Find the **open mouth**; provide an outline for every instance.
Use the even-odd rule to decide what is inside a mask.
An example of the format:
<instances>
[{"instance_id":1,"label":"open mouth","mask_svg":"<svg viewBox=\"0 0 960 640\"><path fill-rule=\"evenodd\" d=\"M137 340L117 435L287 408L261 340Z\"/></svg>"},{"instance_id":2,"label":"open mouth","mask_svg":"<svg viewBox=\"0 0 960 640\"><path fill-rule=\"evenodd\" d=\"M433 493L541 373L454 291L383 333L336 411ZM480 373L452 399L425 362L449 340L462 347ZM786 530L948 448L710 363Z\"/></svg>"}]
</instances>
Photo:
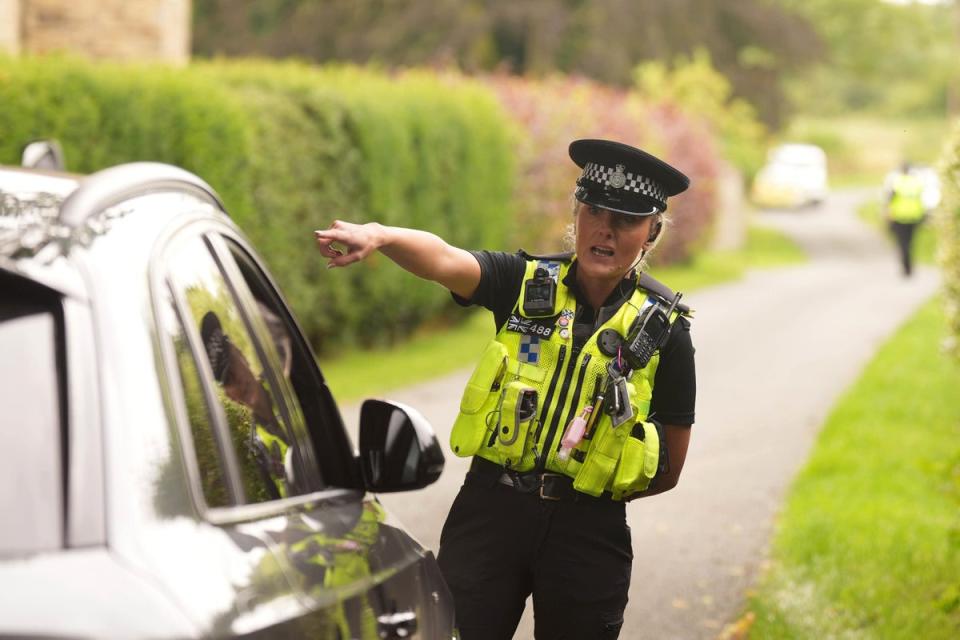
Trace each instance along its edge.
<instances>
[{"instance_id":1,"label":"open mouth","mask_svg":"<svg viewBox=\"0 0 960 640\"><path fill-rule=\"evenodd\" d=\"M605 257L611 257L615 254L613 250L605 247L593 246L591 249L591 253L598 256Z\"/></svg>"}]
</instances>

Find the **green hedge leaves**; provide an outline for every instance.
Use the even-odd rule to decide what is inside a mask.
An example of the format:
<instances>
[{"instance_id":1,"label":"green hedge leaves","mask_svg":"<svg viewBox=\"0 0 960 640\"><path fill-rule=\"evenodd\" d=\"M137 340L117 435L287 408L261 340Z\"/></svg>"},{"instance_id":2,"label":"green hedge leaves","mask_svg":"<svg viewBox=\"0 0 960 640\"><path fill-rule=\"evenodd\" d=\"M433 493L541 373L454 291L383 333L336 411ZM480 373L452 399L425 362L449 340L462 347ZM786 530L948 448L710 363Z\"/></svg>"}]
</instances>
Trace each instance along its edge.
<instances>
[{"instance_id":1,"label":"green hedge leaves","mask_svg":"<svg viewBox=\"0 0 960 640\"><path fill-rule=\"evenodd\" d=\"M17 164L23 144L36 138L56 138L63 144L69 171L88 173L123 162L150 160L179 165L202 176L219 192L232 216L262 253L315 347L320 351L392 340L450 309L452 301L433 284L412 279L381 255L351 269L328 271L314 246L312 229L326 227L337 218L356 222L375 221L425 228L462 247L506 249L515 169L512 127L491 91L460 76L418 72L390 75L360 68L318 68L301 64L250 61L199 63L182 70L150 65L97 65L70 58L0 59L0 163Z\"/></svg>"},{"instance_id":2,"label":"green hedge leaves","mask_svg":"<svg viewBox=\"0 0 960 640\"><path fill-rule=\"evenodd\" d=\"M942 200L934 216L938 239L937 247L938 261L942 270L945 312L949 336L947 342L947 348L956 358L960 359L960 122L958 122L945 146L943 155L940 161L940 170L942 186Z\"/></svg>"}]
</instances>

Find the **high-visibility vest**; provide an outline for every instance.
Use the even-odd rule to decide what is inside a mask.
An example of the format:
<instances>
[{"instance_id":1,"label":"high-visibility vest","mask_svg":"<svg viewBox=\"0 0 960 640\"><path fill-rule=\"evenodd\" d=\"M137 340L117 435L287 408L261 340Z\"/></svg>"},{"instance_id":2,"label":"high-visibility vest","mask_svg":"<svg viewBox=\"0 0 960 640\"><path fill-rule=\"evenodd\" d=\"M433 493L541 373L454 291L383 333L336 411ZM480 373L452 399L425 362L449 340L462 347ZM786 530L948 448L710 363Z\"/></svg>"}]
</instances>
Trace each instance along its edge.
<instances>
[{"instance_id":1,"label":"high-visibility vest","mask_svg":"<svg viewBox=\"0 0 960 640\"><path fill-rule=\"evenodd\" d=\"M615 499L646 488L657 469L650 470L651 455L655 466L660 441L653 424L647 423L656 372L660 358L657 351L643 370L634 371L627 385L634 418L614 428L610 414L599 412L588 439L584 439L563 459L559 454L560 441L569 423L589 406L593 406L612 358L601 351L596 337L608 328L625 337L638 314L648 306L664 302L639 286L628 300L587 339L579 353L573 351L573 327L577 300L563 283L571 262L528 260L524 280L514 310L484 352L464 392L457 420L451 434L451 447L457 456L476 455L521 473L535 469L564 474L574 479L574 488L594 496L609 491ZM556 284L556 299L553 313L544 318L525 316L522 308L527 284L539 266L551 274ZM517 424L516 397L525 389L537 392L536 417L528 422ZM630 436L637 422L644 423L644 441ZM624 473L638 475L634 480L623 477Z\"/></svg>"},{"instance_id":2,"label":"high-visibility vest","mask_svg":"<svg viewBox=\"0 0 960 640\"><path fill-rule=\"evenodd\" d=\"M889 215L891 220L902 223L917 223L923 218L925 211L922 199L923 184L918 177L908 174L901 174L896 177L893 186L893 194L889 206Z\"/></svg>"}]
</instances>

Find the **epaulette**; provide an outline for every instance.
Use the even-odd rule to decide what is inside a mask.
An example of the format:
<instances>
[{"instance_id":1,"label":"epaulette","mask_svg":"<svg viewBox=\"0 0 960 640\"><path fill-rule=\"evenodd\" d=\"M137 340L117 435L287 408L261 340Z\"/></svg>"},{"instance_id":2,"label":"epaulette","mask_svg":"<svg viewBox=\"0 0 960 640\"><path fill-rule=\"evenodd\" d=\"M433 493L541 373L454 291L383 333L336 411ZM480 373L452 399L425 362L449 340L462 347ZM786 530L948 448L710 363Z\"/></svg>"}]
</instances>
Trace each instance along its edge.
<instances>
[{"instance_id":1,"label":"epaulette","mask_svg":"<svg viewBox=\"0 0 960 640\"><path fill-rule=\"evenodd\" d=\"M637 286L651 293L667 304L671 303L676 295L675 292L666 285L652 277L648 273L644 272L640 275ZM693 312L688 305L681 302L677 305L676 310L682 315L686 317L691 317Z\"/></svg>"},{"instance_id":2,"label":"epaulette","mask_svg":"<svg viewBox=\"0 0 960 640\"><path fill-rule=\"evenodd\" d=\"M572 252L563 252L551 254L535 255L529 253L522 249L519 249L517 254L527 260L541 260L563 262L571 263L574 253Z\"/></svg>"}]
</instances>

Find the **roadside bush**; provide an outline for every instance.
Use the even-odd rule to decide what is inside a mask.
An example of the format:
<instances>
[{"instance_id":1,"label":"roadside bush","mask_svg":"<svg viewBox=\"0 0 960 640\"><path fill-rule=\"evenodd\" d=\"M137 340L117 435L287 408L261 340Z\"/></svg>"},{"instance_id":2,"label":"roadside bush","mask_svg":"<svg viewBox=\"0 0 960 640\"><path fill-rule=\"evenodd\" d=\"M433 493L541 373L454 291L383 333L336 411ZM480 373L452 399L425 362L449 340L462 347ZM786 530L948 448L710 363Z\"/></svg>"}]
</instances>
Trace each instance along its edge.
<instances>
[{"instance_id":1,"label":"roadside bush","mask_svg":"<svg viewBox=\"0 0 960 640\"><path fill-rule=\"evenodd\" d=\"M408 72L395 76L354 68L320 69L301 64L257 62L212 62L181 69L147 65L106 65L61 58L0 60L0 163L17 164L21 147L33 138L57 138L63 145L69 169L83 174L125 161L152 160L179 165L205 178L221 195L235 220L264 255L314 345L323 352L335 344L386 342L408 332L454 305L429 283L413 281L385 258L377 258L358 268L328 272L314 245L312 231L338 218L359 222L374 220L429 229L462 246L503 248L512 191L513 162L507 121L491 92L459 76Z\"/></svg>"},{"instance_id":2,"label":"roadside bush","mask_svg":"<svg viewBox=\"0 0 960 640\"><path fill-rule=\"evenodd\" d=\"M206 85L201 78L171 68L110 65L98 66L73 58L0 58L0 163L19 164L22 145L35 138L56 138L63 146L69 171L81 173L93 172L118 163L138 160L168 162L199 173L233 206L244 203L251 188L245 164L249 151L249 122L222 87Z\"/></svg>"},{"instance_id":3,"label":"roadside bush","mask_svg":"<svg viewBox=\"0 0 960 640\"><path fill-rule=\"evenodd\" d=\"M956 358L960 359L960 123L957 123L949 139L940 162L940 168L942 187L942 201L934 216L938 239L937 257L942 271L945 310L949 337L947 343L948 349Z\"/></svg>"},{"instance_id":4,"label":"roadside bush","mask_svg":"<svg viewBox=\"0 0 960 640\"><path fill-rule=\"evenodd\" d=\"M334 345L388 343L453 310L451 299L431 283L416 281L380 255L353 269L329 271L316 251L311 232L338 218L356 222L374 221L426 229L466 248L556 250L571 215L573 185L580 172L566 155L570 140L585 137L614 138L642 147L680 168L692 179L693 189L670 201L672 223L653 260L659 265L682 261L698 248L709 232L716 209L716 179L721 161L717 138L707 122L670 99L649 97L576 78L556 77L535 81L499 76L472 81L454 73L415 71L391 74L355 67L317 67L300 63L257 61L209 61L178 69L152 65L95 64L71 58L0 58L0 163L17 164L21 147L30 139L54 137L63 144L69 170L86 174L124 161L150 160L174 164L199 174L219 192L236 222L262 252L317 350L328 353Z\"/></svg>"},{"instance_id":5,"label":"roadside bush","mask_svg":"<svg viewBox=\"0 0 960 640\"><path fill-rule=\"evenodd\" d=\"M557 251L566 226L572 221L573 189L580 170L568 159L568 144L576 138L608 138L622 141L647 150L679 168L690 177L694 188L670 201L669 213L673 221L654 258L658 264L681 261L690 255L709 230L716 208L716 180L720 159L712 137L703 125L693 121L669 103L650 104L634 93L605 86L584 79L556 76L538 81L527 80L509 76L491 76L486 81L495 91L521 132L517 147L516 227L513 239L526 249L536 251Z\"/></svg>"}]
</instances>

